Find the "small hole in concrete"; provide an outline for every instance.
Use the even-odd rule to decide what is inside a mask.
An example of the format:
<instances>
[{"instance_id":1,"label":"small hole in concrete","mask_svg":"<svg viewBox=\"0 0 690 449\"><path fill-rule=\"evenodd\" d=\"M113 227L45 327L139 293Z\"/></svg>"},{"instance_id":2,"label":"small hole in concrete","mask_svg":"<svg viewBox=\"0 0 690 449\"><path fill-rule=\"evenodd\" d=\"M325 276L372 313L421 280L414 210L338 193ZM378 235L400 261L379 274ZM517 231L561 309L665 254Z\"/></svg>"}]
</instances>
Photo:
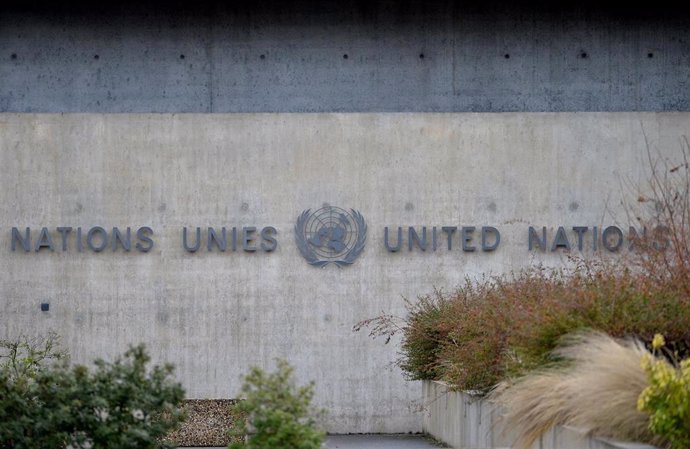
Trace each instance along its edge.
<instances>
[{"instance_id":1,"label":"small hole in concrete","mask_svg":"<svg viewBox=\"0 0 690 449\"><path fill-rule=\"evenodd\" d=\"M16 58L17 60L17 55L16 53L12 53L11 55L11 59L15 60Z\"/></svg>"},{"instance_id":2,"label":"small hole in concrete","mask_svg":"<svg viewBox=\"0 0 690 449\"><path fill-rule=\"evenodd\" d=\"M185 59L185 55L184 54L180 54L180 59Z\"/></svg>"},{"instance_id":3,"label":"small hole in concrete","mask_svg":"<svg viewBox=\"0 0 690 449\"><path fill-rule=\"evenodd\" d=\"M263 59L261 60L265 59L265 55L263 54L261 54L260 57L260 59Z\"/></svg>"},{"instance_id":4,"label":"small hole in concrete","mask_svg":"<svg viewBox=\"0 0 690 449\"><path fill-rule=\"evenodd\" d=\"M586 52L582 52L580 55L580 57L584 59L588 58L588 54Z\"/></svg>"},{"instance_id":5,"label":"small hole in concrete","mask_svg":"<svg viewBox=\"0 0 690 449\"><path fill-rule=\"evenodd\" d=\"M422 53L420 53L419 56L420 59L424 59L425 55Z\"/></svg>"},{"instance_id":6,"label":"small hole in concrete","mask_svg":"<svg viewBox=\"0 0 690 449\"><path fill-rule=\"evenodd\" d=\"M344 54L343 57L343 59L348 59L348 54Z\"/></svg>"},{"instance_id":7,"label":"small hole in concrete","mask_svg":"<svg viewBox=\"0 0 690 449\"><path fill-rule=\"evenodd\" d=\"M510 58L510 54L505 54L504 57L505 59L509 59Z\"/></svg>"},{"instance_id":8,"label":"small hole in concrete","mask_svg":"<svg viewBox=\"0 0 690 449\"><path fill-rule=\"evenodd\" d=\"M648 59L649 58L653 58L654 56L654 54L650 52L650 53L647 54Z\"/></svg>"},{"instance_id":9,"label":"small hole in concrete","mask_svg":"<svg viewBox=\"0 0 690 449\"><path fill-rule=\"evenodd\" d=\"M95 60L98 60L99 59L99 55L97 54L95 54L94 57Z\"/></svg>"}]
</instances>

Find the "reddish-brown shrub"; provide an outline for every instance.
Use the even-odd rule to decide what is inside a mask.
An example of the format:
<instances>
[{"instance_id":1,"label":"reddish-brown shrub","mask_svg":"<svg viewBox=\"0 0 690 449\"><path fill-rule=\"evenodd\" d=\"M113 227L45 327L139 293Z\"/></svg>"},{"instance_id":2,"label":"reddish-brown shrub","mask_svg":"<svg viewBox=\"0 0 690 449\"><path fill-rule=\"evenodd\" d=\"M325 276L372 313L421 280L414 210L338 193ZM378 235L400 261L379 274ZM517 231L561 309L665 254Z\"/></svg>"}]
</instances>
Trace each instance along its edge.
<instances>
[{"instance_id":1,"label":"reddish-brown shrub","mask_svg":"<svg viewBox=\"0 0 690 449\"><path fill-rule=\"evenodd\" d=\"M663 332L674 347L683 353L690 347L690 303L683 289L672 281L660 282L628 270L619 270L612 266L604 266L595 271L578 268L571 271L548 271L541 269L526 271L510 277L493 278L480 283L468 283L450 296L437 292L409 305L409 314L402 325L395 325L403 336L399 365L413 379L438 379L462 389L486 391L505 377L520 375L537 367L556 362L550 354L565 334L584 328L599 330L615 337L634 336L644 341L651 341L655 333Z\"/></svg>"}]
</instances>

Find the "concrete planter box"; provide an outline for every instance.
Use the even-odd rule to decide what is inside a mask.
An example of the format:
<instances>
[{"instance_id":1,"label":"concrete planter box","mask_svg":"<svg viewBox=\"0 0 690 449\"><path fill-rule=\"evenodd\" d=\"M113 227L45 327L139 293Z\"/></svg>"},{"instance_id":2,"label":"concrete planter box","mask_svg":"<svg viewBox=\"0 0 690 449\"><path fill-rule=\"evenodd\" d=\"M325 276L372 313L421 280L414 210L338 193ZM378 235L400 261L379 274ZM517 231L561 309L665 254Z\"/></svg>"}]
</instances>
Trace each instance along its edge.
<instances>
[{"instance_id":1,"label":"concrete planter box","mask_svg":"<svg viewBox=\"0 0 690 449\"><path fill-rule=\"evenodd\" d=\"M496 423L496 411L492 405L480 396L469 392L450 391L447 385L440 382L423 381L424 418L423 427L426 433L456 449L474 449L509 448L513 439L509 432L504 432ZM575 429L564 427L557 427L548 432L534 445L534 449L656 449L652 446L635 443L625 443L589 437Z\"/></svg>"}]
</instances>

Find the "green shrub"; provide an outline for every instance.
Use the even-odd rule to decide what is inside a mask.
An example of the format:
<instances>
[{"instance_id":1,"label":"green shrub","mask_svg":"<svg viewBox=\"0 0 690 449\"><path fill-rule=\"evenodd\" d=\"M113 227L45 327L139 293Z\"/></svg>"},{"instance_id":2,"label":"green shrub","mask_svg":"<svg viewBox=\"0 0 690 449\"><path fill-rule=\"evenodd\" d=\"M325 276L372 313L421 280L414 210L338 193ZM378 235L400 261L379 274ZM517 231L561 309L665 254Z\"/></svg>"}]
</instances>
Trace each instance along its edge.
<instances>
[{"instance_id":1,"label":"green shrub","mask_svg":"<svg viewBox=\"0 0 690 449\"><path fill-rule=\"evenodd\" d=\"M643 360L642 366L647 374L648 385L639 396L637 409L650 414L649 429L670 442L670 447L674 449L690 448L690 359L684 359L676 367L664 359L647 355ZM659 335L654 340L654 351L660 349L664 344L664 339Z\"/></svg>"},{"instance_id":2,"label":"green shrub","mask_svg":"<svg viewBox=\"0 0 690 449\"><path fill-rule=\"evenodd\" d=\"M239 403L238 408L247 415L251 427L245 426L238 431L239 435L246 436L246 442L230 444L230 449L320 449L324 434L316 429L313 410L309 407L313 397L314 383L298 387L293 380L293 370L285 360L278 360L276 372L267 374L261 368L253 367L246 377L242 390L244 400Z\"/></svg>"},{"instance_id":3,"label":"green shrub","mask_svg":"<svg viewBox=\"0 0 690 449\"><path fill-rule=\"evenodd\" d=\"M131 348L120 358L111 363L100 360L95 362L96 368L91 372L84 366L78 365L71 367L64 363L45 364L14 357L14 362L4 363L0 370L0 448L63 448L69 445L75 448L89 447L106 448L159 448L158 440L183 418L177 407L183 398L183 388L171 379L172 369L171 365L155 366L149 370L146 366L150 359L142 345ZM13 366L32 366L26 370L15 370Z\"/></svg>"},{"instance_id":4,"label":"green shrub","mask_svg":"<svg viewBox=\"0 0 690 449\"><path fill-rule=\"evenodd\" d=\"M14 380L31 378L36 375L37 371L52 365L57 362L62 361L67 361L69 357L67 351L61 348L59 336L55 333L51 332L44 336L39 336L34 338L30 338L22 336L15 339L4 339L0 340L0 370L4 371Z\"/></svg>"}]
</instances>

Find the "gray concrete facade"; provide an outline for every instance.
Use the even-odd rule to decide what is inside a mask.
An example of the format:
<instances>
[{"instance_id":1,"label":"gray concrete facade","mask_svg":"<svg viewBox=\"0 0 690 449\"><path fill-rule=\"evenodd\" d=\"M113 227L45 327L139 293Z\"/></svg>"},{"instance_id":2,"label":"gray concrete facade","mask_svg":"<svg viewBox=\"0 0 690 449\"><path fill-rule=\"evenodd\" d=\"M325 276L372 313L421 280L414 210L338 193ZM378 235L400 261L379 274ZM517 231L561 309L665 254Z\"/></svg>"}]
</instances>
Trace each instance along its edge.
<instances>
[{"instance_id":1,"label":"gray concrete facade","mask_svg":"<svg viewBox=\"0 0 690 449\"><path fill-rule=\"evenodd\" d=\"M680 139L690 128L690 113L508 113L486 114L0 114L0 337L58 331L76 362L87 363L98 357L110 358L138 342L147 343L155 360L173 362L190 398L232 398L238 395L242 376L252 364L272 368L274 357L288 358L301 382L316 381L316 405L328 409L327 430L336 433L421 431L420 383L406 382L394 363L399 341L387 344L351 330L358 321L386 313L404 316L406 299L437 289L451 290L469 278L508 272L535 264L560 265L568 260L564 247L551 251L557 226L565 227L574 255L624 257L625 247L616 253L591 250L593 230L616 224L625 230L628 222L621 200L636 200L648 177L648 144L653 155L674 164L681 160ZM324 204L360 210L367 223L366 246L351 266L314 268L300 255L295 238L296 221L303 210L321 208ZM184 251L181 232L184 227L214 227L276 227L277 248L273 251L214 250ZM149 253L123 247L96 252L86 247L86 230L99 225L107 230L150 226L154 243ZM437 249L406 245L410 228L457 226L451 250L441 235ZM476 251L462 250L459 227L495 226L501 233L501 245L492 252L481 251L478 232L470 243ZM546 251L528 249L528 226L547 227L549 243ZM403 226L405 243L397 253L386 250L383 228ZM32 240L27 252L17 242L12 252L13 226L21 232L30 226ZM588 226L582 253L578 251L572 226ZM43 226L53 241L53 249L39 246ZM72 227L63 252L59 227ZM77 227L83 227L81 252L76 239Z\"/></svg>"},{"instance_id":2,"label":"gray concrete facade","mask_svg":"<svg viewBox=\"0 0 690 449\"><path fill-rule=\"evenodd\" d=\"M345 0L339 1L234 2L155 3L113 2L84 7L56 6L34 9L24 6L0 7L0 112L450 112L561 111L690 111L690 14L673 6L637 7L633 4L605 9L578 2L575 6L505 2L405 1L364 2Z\"/></svg>"}]
</instances>

